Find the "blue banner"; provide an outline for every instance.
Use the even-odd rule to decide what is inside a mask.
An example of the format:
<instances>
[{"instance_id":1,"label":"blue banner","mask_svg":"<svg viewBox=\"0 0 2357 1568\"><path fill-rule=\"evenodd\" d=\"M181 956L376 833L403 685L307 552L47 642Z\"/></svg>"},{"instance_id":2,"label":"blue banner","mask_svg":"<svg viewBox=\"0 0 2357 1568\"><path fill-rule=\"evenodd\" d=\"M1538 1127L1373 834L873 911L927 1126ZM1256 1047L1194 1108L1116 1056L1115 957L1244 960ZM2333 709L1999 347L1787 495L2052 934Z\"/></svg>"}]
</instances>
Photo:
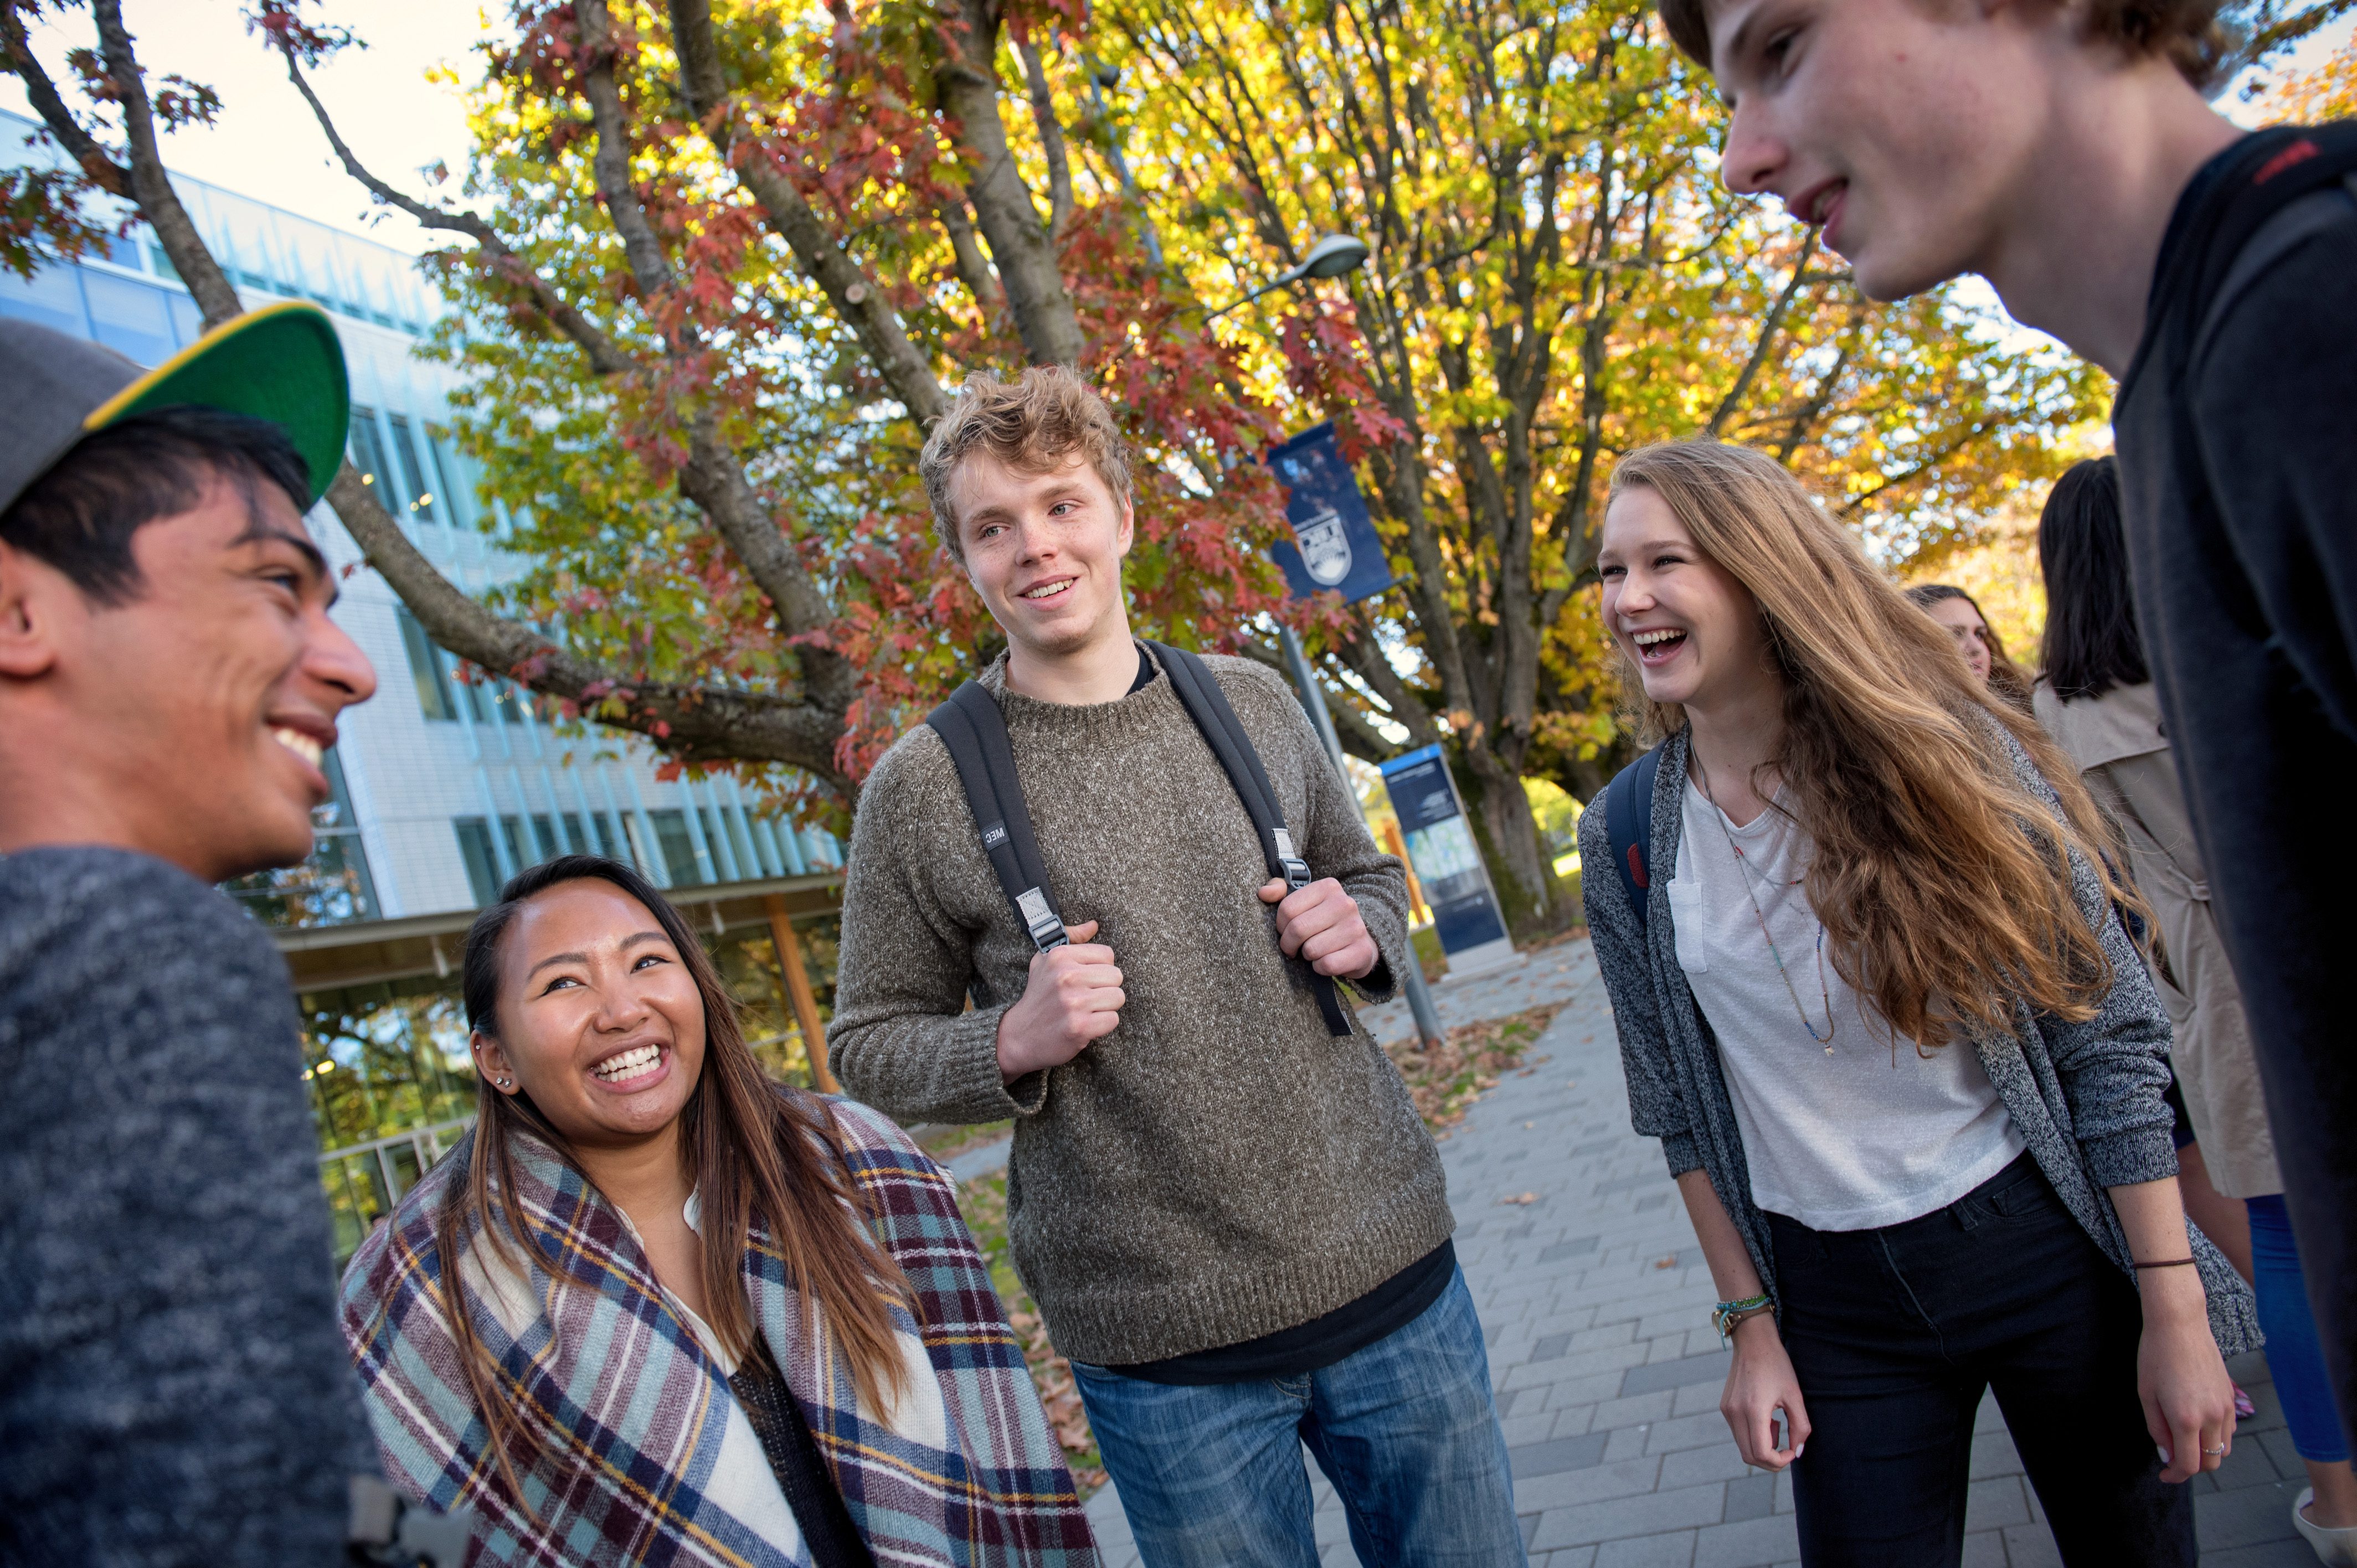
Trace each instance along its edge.
<instances>
[{"instance_id":1,"label":"blue banner","mask_svg":"<svg viewBox=\"0 0 2357 1568\"><path fill-rule=\"evenodd\" d=\"M1446 952L1455 953L1504 939L1508 933L1474 837L1440 747L1432 745L1382 764L1381 769L1425 900L1433 911L1436 933Z\"/></svg>"},{"instance_id":2,"label":"blue banner","mask_svg":"<svg viewBox=\"0 0 2357 1568\"><path fill-rule=\"evenodd\" d=\"M1345 602L1355 602L1385 590L1394 581L1378 535L1352 471L1340 454L1330 420L1308 430L1272 451L1268 460L1288 492L1287 515L1295 542L1276 544L1271 553L1286 575L1292 597L1308 597L1323 591L1340 591Z\"/></svg>"}]
</instances>

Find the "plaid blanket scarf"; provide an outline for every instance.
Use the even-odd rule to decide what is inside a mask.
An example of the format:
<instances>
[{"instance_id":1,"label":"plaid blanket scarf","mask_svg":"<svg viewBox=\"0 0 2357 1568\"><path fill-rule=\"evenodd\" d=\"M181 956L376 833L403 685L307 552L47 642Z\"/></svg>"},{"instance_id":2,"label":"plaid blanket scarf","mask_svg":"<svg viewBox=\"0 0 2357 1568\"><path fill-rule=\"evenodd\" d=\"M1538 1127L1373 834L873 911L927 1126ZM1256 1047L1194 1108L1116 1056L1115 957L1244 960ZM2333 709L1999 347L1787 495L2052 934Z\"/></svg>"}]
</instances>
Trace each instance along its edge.
<instances>
[{"instance_id":1,"label":"plaid blanket scarf","mask_svg":"<svg viewBox=\"0 0 2357 1568\"><path fill-rule=\"evenodd\" d=\"M694 1328L668 1305L627 1219L543 1144L520 1138L514 1152L530 1244L523 1272L500 1262L477 1230L462 1258L471 1325L497 1365L499 1383L544 1438L539 1459L517 1466L527 1507L508 1490L469 1391L448 1321L432 1221L448 1182L462 1179L472 1140L436 1165L355 1255L343 1282L343 1321L387 1474L398 1487L436 1507L476 1511L474 1563L805 1565L811 1558L750 1423ZM918 1316L895 1308L909 1386L888 1417L857 1403L847 1359L823 1326L815 1343L778 1255L757 1227L740 1270L758 1323L858 1530L878 1564L1083 1566L1098 1562L1088 1524L980 1255L956 1208L950 1179L890 1122L856 1102L830 1101L852 1172L873 1214L872 1231L914 1287ZM600 1283L594 1291L544 1266L560 1255Z\"/></svg>"}]
</instances>

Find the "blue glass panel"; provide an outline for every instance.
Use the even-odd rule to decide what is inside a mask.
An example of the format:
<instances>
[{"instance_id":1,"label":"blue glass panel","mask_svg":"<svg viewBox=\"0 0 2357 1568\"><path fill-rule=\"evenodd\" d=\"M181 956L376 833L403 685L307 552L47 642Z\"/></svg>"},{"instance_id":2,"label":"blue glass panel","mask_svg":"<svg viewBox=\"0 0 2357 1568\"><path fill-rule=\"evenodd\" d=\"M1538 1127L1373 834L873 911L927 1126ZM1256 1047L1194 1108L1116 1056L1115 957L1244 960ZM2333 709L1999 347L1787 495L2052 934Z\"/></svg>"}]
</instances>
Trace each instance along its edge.
<instances>
[{"instance_id":1,"label":"blue glass panel","mask_svg":"<svg viewBox=\"0 0 2357 1568\"><path fill-rule=\"evenodd\" d=\"M84 271L82 281L97 340L146 366L157 365L177 350L166 294L156 287L93 271Z\"/></svg>"},{"instance_id":2,"label":"blue glass panel","mask_svg":"<svg viewBox=\"0 0 2357 1568\"><path fill-rule=\"evenodd\" d=\"M5 269L0 269L0 315L33 322L82 338L91 335L73 267L53 265L41 268L29 282Z\"/></svg>"}]
</instances>

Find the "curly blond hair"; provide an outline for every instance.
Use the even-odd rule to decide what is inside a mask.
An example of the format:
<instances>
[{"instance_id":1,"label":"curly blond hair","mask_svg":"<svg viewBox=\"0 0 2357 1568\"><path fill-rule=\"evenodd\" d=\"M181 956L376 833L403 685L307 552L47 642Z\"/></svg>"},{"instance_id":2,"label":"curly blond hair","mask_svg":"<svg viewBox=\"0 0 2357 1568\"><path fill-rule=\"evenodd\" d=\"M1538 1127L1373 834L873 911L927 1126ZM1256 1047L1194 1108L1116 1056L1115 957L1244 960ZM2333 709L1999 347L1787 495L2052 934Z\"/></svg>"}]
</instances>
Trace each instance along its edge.
<instances>
[{"instance_id":1,"label":"curly blond hair","mask_svg":"<svg viewBox=\"0 0 2357 1568\"><path fill-rule=\"evenodd\" d=\"M1134 493L1128 452L1108 403L1078 373L1065 366L1028 367L1012 383L983 371L968 377L952 406L929 434L919 458L919 472L926 487L941 543L962 567L964 562L952 486L960 464L974 451L985 452L1016 470L1037 474L1059 469L1076 453L1085 458L1118 501L1127 503Z\"/></svg>"}]
</instances>

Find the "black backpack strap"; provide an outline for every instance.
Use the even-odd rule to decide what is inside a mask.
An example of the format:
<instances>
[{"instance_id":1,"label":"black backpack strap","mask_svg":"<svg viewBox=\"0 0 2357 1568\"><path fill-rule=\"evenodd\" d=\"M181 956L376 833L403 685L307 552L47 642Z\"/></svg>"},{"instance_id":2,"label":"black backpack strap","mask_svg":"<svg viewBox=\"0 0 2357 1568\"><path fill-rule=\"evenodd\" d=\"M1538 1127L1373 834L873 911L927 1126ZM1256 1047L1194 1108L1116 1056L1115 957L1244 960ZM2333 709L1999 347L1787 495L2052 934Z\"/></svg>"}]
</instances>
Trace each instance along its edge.
<instances>
[{"instance_id":1,"label":"black backpack strap","mask_svg":"<svg viewBox=\"0 0 2357 1568\"><path fill-rule=\"evenodd\" d=\"M1606 824L1614 864L1641 931L1647 929L1652 824L1652 804L1662 750L1657 746L1615 775L1605 791Z\"/></svg>"},{"instance_id":2,"label":"black backpack strap","mask_svg":"<svg viewBox=\"0 0 2357 1568\"><path fill-rule=\"evenodd\" d=\"M2245 136L2216 176L2216 188L2201 196L2183 232L2171 234L2166 272L2156 281L2148 319L2165 321L2178 340L2169 346L2173 368L2181 372L2218 305L2230 295L2229 283L2246 247L2285 208L2357 176L2357 122L2343 121L2318 126L2272 128Z\"/></svg>"},{"instance_id":3,"label":"black backpack strap","mask_svg":"<svg viewBox=\"0 0 2357 1568\"><path fill-rule=\"evenodd\" d=\"M1195 653L1146 639L1168 676L1179 699L1220 761L1255 829L1271 875L1283 880L1291 890L1306 886L1313 879L1309 866L1298 854L1257 751L1211 671ZM1339 1037L1351 1035L1351 1026L1331 978L1309 969L1312 988L1329 1035Z\"/></svg>"},{"instance_id":4,"label":"black backpack strap","mask_svg":"<svg viewBox=\"0 0 2357 1568\"><path fill-rule=\"evenodd\" d=\"M1039 951L1067 944L1064 925L1055 907L1015 765L1002 712L988 690L970 679L930 714L927 721L945 745L957 769L985 850L1006 896Z\"/></svg>"}]
</instances>

